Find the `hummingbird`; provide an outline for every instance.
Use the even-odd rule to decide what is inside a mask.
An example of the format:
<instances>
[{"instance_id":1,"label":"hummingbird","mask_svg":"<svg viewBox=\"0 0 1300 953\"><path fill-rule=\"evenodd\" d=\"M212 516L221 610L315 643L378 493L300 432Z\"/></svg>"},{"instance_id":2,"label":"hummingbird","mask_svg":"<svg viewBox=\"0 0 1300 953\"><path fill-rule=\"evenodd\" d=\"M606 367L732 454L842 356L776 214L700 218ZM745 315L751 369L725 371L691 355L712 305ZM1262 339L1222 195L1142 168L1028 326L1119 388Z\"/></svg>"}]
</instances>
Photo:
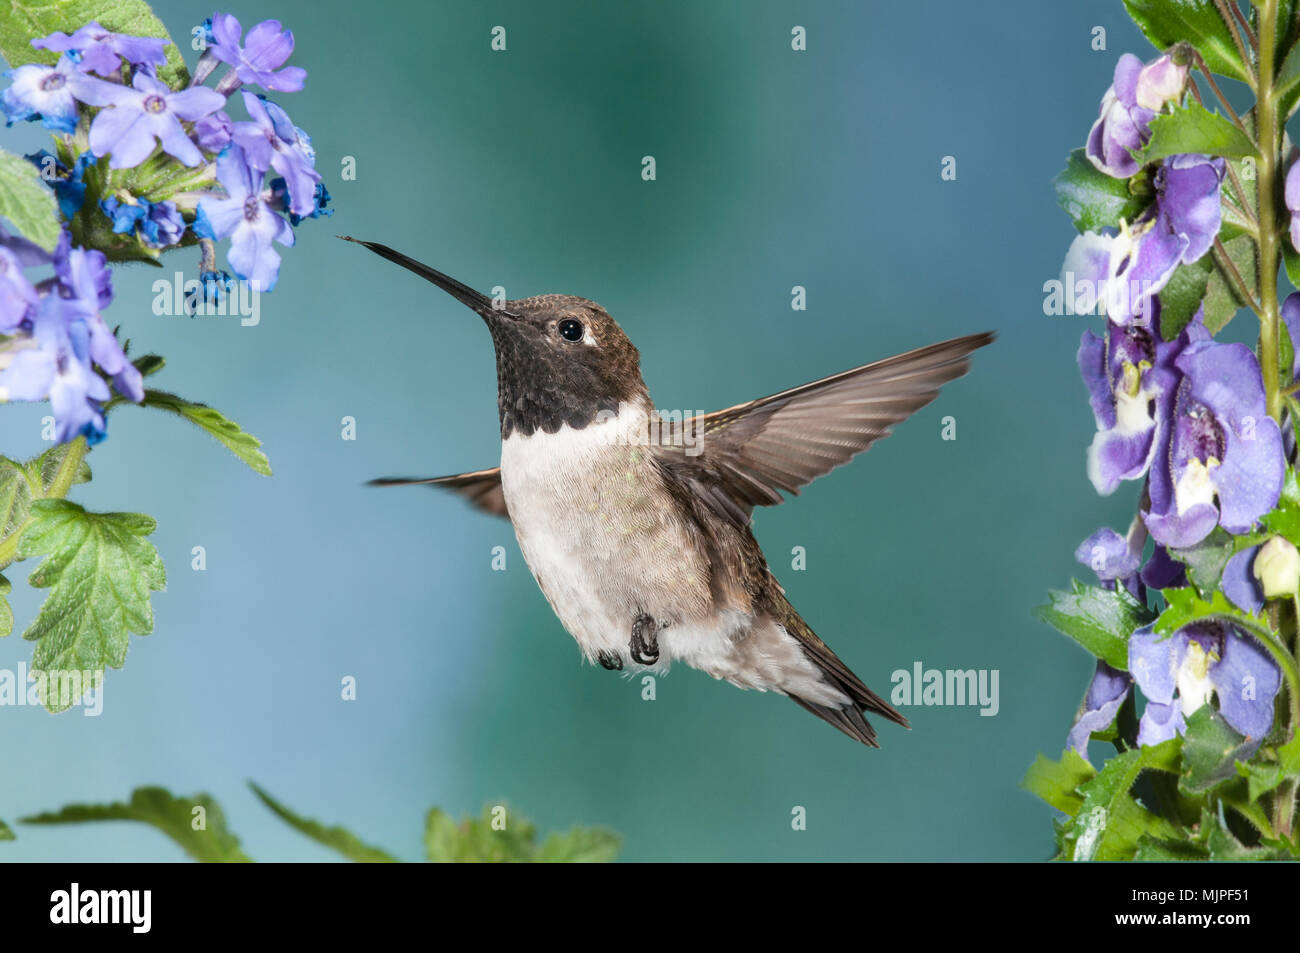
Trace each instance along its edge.
<instances>
[{"instance_id":1,"label":"hummingbird","mask_svg":"<svg viewBox=\"0 0 1300 953\"><path fill-rule=\"evenodd\" d=\"M497 467L440 477L388 477L371 481L371 486L428 485L455 491L482 511L511 520L522 554L545 597L588 661L610 670L662 672L678 661L742 688L781 694L868 747L880 747L867 713L910 728L905 717L867 686L803 621L769 568L751 527L753 507L777 505L816 478L855 457L937 396L942 385L968 372L970 353L994 341L993 333L974 334L923 347L726 409L679 420L656 411L642 377L638 351L605 308L581 296L550 294L500 302L383 244L341 236L421 276L481 316L491 334L496 360L502 457Z\"/></svg>"}]
</instances>

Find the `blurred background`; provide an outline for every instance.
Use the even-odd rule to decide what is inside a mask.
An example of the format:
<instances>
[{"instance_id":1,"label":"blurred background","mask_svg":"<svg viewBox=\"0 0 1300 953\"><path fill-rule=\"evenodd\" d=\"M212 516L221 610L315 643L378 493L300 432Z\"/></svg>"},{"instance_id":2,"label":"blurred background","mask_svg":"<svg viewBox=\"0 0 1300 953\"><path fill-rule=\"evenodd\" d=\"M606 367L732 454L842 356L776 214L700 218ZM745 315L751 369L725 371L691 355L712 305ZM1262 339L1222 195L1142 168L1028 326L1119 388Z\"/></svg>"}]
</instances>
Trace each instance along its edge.
<instances>
[{"instance_id":1,"label":"blurred background","mask_svg":"<svg viewBox=\"0 0 1300 953\"><path fill-rule=\"evenodd\" d=\"M276 475L260 478L203 433L165 414L121 408L90 459L96 478L71 496L89 508L153 514L169 586L154 597L155 634L132 640L126 668L107 673L102 716L0 708L0 817L9 820L68 803L118 800L143 783L216 796L249 854L260 860L334 859L266 812L244 785L251 778L299 812L350 828L408 860L420 859L424 811L436 804L457 815L504 802L548 830L586 823L620 831L626 860L1033 860L1051 855L1051 810L1016 786L1038 751L1057 756L1093 666L1081 650L1030 617L1031 607L1083 570L1073 548L1099 525L1127 526L1137 489L1098 499L1083 473L1093 422L1073 361L1085 318L1043 315L1044 282L1055 278L1073 233L1049 182L1085 137L1121 52L1153 55L1116 0L1071 3L695 2L275 2L225 6L248 26L273 15L294 31L307 89L275 97L312 136L337 214L301 225L255 328L231 318L153 315L152 268L119 266L109 322L169 363L154 384L215 405L262 439ZM969 707L906 707L913 731L881 725L883 749L870 752L780 697L741 692L683 667L658 681L655 701L642 701L642 684L585 665L527 571L509 526L441 492L363 487L374 475L451 473L496 465L499 455L492 346L482 323L452 299L334 234L384 241L484 291L577 293L604 304L637 344L658 407L712 410L951 336L995 328L999 342L976 355L972 372L862 458L818 481L793 503L756 513L756 532L795 606L867 683L888 697L895 669L997 669L1001 696L995 717ZM123 823L62 828L23 827L0 854L9 860L170 860L184 855L157 831ZM0 408L2 451L23 458L40 453L40 405ZM188 33L212 8L169 0L154 5L193 66ZM40 605L21 563L10 572L19 632ZM29 152L45 140L38 128L6 130L4 147ZM0 644L0 669L32 657L18 633ZM194 253L170 253L162 276L198 270ZM792 286L807 288L807 311L791 310ZM793 26L807 29L807 51L791 51ZM190 569L192 547L205 546L207 571ZM490 49L496 25L506 27L506 52ZM340 700L344 677L356 678L356 701ZM805 547L806 571L791 570L793 547ZM645 155L656 158L657 180L642 181ZM807 830L791 830L794 808L806 808ZM945 416L955 417L957 440L941 439ZM496 546L505 547L506 572L491 570ZM955 159L956 179L941 179L944 156Z\"/></svg>"}]
</instances>

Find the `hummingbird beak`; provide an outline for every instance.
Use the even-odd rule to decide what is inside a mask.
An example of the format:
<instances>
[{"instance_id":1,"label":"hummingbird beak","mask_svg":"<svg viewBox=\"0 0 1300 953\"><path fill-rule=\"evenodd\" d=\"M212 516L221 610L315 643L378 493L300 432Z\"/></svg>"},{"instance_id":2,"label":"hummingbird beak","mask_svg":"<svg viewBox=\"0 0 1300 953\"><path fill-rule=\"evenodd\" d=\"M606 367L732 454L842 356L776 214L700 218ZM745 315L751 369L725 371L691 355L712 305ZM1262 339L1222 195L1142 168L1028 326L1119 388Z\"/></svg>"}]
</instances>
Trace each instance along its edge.
<instances>
[{"instance_id":1,"label":"hummingbird beak","mask_svg":"<svg viewBox=\"0 0 1300 953\"><path fill-rule=\"evenodd\" d=\"M494 307L491 299L462 283L383 244L356 239L349 236L338 235L338 238L362 245L382 257L411 271L437 286L486 319L494 315L513 316L510 312Z\"/></svg>"}]
</instances>

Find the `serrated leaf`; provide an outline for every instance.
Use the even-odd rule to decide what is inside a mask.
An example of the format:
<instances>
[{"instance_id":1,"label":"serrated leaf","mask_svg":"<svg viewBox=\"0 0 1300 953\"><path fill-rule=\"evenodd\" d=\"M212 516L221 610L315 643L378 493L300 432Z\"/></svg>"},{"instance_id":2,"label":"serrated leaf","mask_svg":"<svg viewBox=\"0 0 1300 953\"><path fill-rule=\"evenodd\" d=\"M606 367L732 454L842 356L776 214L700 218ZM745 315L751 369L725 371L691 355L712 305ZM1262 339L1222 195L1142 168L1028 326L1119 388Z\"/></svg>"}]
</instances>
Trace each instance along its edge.
<instances>
[{"instance_id":1,"label":"serrated leaf","mask_svg":"<svg viewBox=\"0 0 1300 953\"><path fill-rule=\"evenodd\" d=\"M614 832L602 829L576 827L568 833L551 833L543 844L537 858L540 863L605 863L613 861L618 855L622 839Z\"/></svg>"},{"instance_id":2,"label":"serrated leaf","mask_svg":"<svg viewBox=\"0 0 1300 953\"><path fill-rule=\"evenodd\" d=\"M250 858L241 851L239 839L228 829L222 809L209 795L201 793L189 798L176 797L162 787L142 787L133 790L129 803L116 802L109 804L71 804L59 810L21 819L23 823L43 825L70 824L104 821L125 820L145 823L164 833L196 860L210 863L249 862Z\"/></svg>"},{"instance_id":3,"label":"serrated leaf","mask_svg":"<svg viewBox=\"0 0 1300 953\"><path fill-rule=\"evenodd\" d=\"M0 550L8 551L10 555L0 555L0 569L6 568L17 554L16 538L29 521L31 503L49 493L71 449L72 444L61 444L51 448L32 460L22 463L0 456ZM91 472L83 457L71 479L71 486L91 480Z\"/></svg>"},{"instance_id":4,"label":"serrated leaf","mask_svg":"<svg viewBox=\"0 0 1300 953\"><path fill-rule=\"evenodd\" d=\"M149 592L165 589L165 569L155 547L145 539L157 527L153 519L139 514L121 513L96 514L66 500L40 500L32 503L32 519L20 538L20 558L45 557L28 579L33 587L51 589L35 620L24 633L24 638L36 642L32 669L49 674L91 672L102 678L104 667L121 668L125 660L130 633L149 634L154 626ZM63 692L43 691L43 703L51 712L63 711L76 700Z\"/></svg>"},{"instance_id":5,"label":"serrated leaf","mask_svg":"<svg viewBox=\"0 0 1300 953\"><path fill-rule=\"evenodd\" d=\"M1160 840L1145 834L1139 841L1132 860L1150 862L1191 861L1209 859L1209 851L1201 845L1187 840Z\"/></svg>"},{"instance_id":6,"label":"serrated leaf","mask_svg":"<svg viewBox=\"0 0 1300 953\"><path fill-rule=\"evenodd\" d=\"M1076 814L1083 801L1083 796L1078 793L1078 787L1095 776L1096 771L1089 762L1072 749L1067 749L1059 761L1053 761L1040 753L1019 784L1021 788L1033 794L1063 813L1072 816Z\"/></svg>"},{"instance_id":7,"label":"serrated leaf","mask_svg":"<svg viewBox=\"0 0 1300 953\"><path fill-rule=\"evenodd\" d=\"M1188 578L1202 594L1207 594L1218 588L1225 567L1234 552L1236 540L1220 527L1216 527L1206 538L1196 545L1183 549L1169 549L1169 554L1186 567Z\"/></svg>"},{"instance_id":8,"label":"serrated leaf","mask_svg":"<svg viewBox=\"0 0 1300 953\"><path fill-rule=\"evenodd\" d=\"M260 449L261 442L213 407L189 401L169 393L155 390L146 390L143 405L169 411L193 423L209 433L257 473L270 477L271 469L268 458Z\"/></svg>"},{"instance_id":9,"label":"serrated leaf","mask_svg":"<svg viewBox=\"0 0 1300 953\"><path fill-rule=\"evenodd\" d=\"M381 849L366 844L345 828L339 826L327 827L314 820L300 816L277 801L264 790L251 781L249 785L253 792L265 806L296 830L315 841L338 852L352 861L364 863L396 863L397 859Z\"/></svg>"},{"instance_id":10,"label":"serrated leaf","mask_svg":"<svg viewBox=\"0 0 1300 953\"><path fill-rule=\"evenodd\" d=\"M1178 789L1187 796L1199 796L1215 788L1224 782L1238 779L1236 763L1249 757L1258 745L1258 740L1248 741L1233 729L1211 705L1206 704L1187 717L1183 745L1183 766Z\"/></svg>"},{"instance_id":11,"label":"serrated leaf","mask_svg":"<svg viewBox=\"0 0 1300 953\"><path fill-rule=\"evenodd\" d=\"M1156 616L1127 592L1088 586L1073 580L1070 592L1054 591L1049 593L1050 602L1033 610L1035 617L1073 639L1094 655L1119 670L1128 670L1128 638L1134 630L1150 622Z\"/></svg>"},{"instance_id":12,"label":"serrated leaf","mask_svg":"<svg viewBox=\"0 0 1300 953\"><path fill-rule=\"evenodd\" d=\"M1076 815L1069 823L1066 837L1071 859L1105 861L1132 859L1142 839L1169 840L1178 839L1179 829L1167 820L1148 811L1134 800L1130 792L1143 770L1173 771L1178 763L1179 739L1175 738L1158 745L1129 750L1110 759L1098 774L1078 788L1083 800Z\"/></svg>"},{"instance_id":13,"label":"serrated leaf","mask_svg":"<svg viewBox=\"0 0 1300 953\"><path fill-rule=\"evenodd\" d=\"M1277 788L1286 776L1280 764L1273 763L1243 762L1238 761L1235 766L1238 775L1246 779L1248 785L1247 792L1248 800L1253 802Z\"/></svg>"},{"instance_id":14,"label":"serrated leaf","mask_svg":"<svg viewBox=\"0 0 1300 953\"><path fill-rule=\"evenodd\" d=\"M1130 192L1128 180L1116 179L1096 169L1086 156L1085 150L1080 148L1070 152L1066 168L1053 179L1058 205L1070 216L1079 232L1098 231L1107 227L1118 227L1120 219L1132 221L1143 208L1144 201Z\"/></svg>"},{"instance_id":15,"label":"serrated leaf","mask_svg":"<svg viewBox=\"0 0 1300 953\"><path fill-rule=\"evenodd\" d=\"M1209 599L1202 599L1193 587L1161 590L1166 602L1166 608L1156 621L1155 631L1158 635L1172 633L1191 623L1213 619L1231 622L1259 637L1261 633L1276 637L1264 616L1246 612L1227 600L1222 592L1214 591Z\"/></svg>"},{"instance_id":16,"label":"serrated leaf","mask_svg":"<svg viewBox=\"0 0 1300 953\"><path fill-rule=\"evenodd\" d=\"M53 64L58 54L32 47L30 41L60 31L70 34L91 21L96 21L111 32L169 40L165 50L167 61L158 71L158 77L174 89L182 89L189 84L190 78L178 48L171 41L168 31L143 0L8 0L8 10L0 15L0 53L12 67L34 62Z\"/></svg>"},{"instance_id":17,"label":"serrated leaf","mask_svg":"<svg viewBox=\"0 0 1300 953\"><path fill-rule=\"evenodd\" d=\"M1154 117L1150 124L1151 137L1144 148L1135 154L1139 163L1146 164L1174 155L1193 153L1232 158L1247 157L1258 157L1258 150L1249 137L1230 120L1216 112L1211 112L1199 103L1192 101L1186 105Z\"/></svg>"},{"instance_id":18,"label":"serrated leaf","mask_svg":"<svg viewBox=\"0 0 1300 953\"><path fill-rule=\"evenodd\" d=\"M525 819L514 815L500 805L487 805L480 818L464 817L459 824L439 808L431 809L426 818L425 843L428 860L436 862L537 862L545 861L601 862L613 859L618 849L619 837L611 832L599 829L576 828L566 834L552 834L540 849L536 844L536 827Z\"/></svg>"},{"instance_id":19,"label":"serrated leaf","mask_svg":"<svg viewBox=\"0 0 1300 953\"><path fill-rule=\"evenodd\" d=\"M41 182L38 170L25 159L0 149L0 217L7 219L18 233L48 251L52 251L58 241L61 229L57 203L52 191Z\"/></svg>"},{"instance_id":20,"label":"serrated leaf","mask_svg":"<svg viewBox=\"0 0 1300 953\"><path fill-rule=\"evenodd\" d=\"M1125 5L1130 15L1154 46L1162 52L1180 41L1187 41L1197 48L1212 71L1244 81L1250 81L1250 75L1241 59L1231 33L1212 0L1125 0Z\"/></svg>"}]
</instances>

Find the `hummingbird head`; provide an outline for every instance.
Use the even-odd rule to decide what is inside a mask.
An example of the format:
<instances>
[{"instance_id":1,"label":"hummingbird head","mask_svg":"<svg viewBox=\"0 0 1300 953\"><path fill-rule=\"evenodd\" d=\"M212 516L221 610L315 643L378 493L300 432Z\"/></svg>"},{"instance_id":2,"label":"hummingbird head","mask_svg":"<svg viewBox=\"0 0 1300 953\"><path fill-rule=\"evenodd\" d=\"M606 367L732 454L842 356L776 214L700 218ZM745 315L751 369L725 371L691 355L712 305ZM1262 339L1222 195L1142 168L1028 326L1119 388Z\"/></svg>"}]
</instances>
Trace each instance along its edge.
<instances>
[{"instance_id":1,"label":"hummingbird head","mask_svg":"<svg viewBox=\"0 0 1300 953\"><path fill-rule=\"evenodd\" d=\"M488 326L495 348L498 377L498 407L503 439L516 432L525 437L539 430L552 434L566 425L577 430L617 415L625 405L649 406L648 393L640 373L638 351L612 317L597 303L577 296L552 294L499 302L384 245L340 236L368 247L376 253L424 277L478 314Z\"/></svg>"}]
</instances>

